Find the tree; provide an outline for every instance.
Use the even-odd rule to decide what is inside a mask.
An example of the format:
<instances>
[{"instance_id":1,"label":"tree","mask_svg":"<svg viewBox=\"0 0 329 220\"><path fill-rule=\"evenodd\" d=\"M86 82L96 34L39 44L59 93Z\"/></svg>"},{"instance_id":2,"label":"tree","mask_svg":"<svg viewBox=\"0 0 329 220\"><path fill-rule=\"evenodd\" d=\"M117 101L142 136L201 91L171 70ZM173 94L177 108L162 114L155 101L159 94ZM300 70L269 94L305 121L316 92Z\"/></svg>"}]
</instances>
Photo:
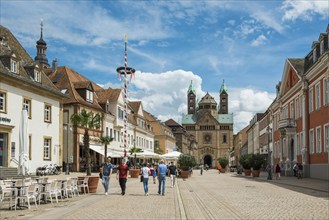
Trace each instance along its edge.
<instances>
[{"instance_id":1,"label":"tree","mask_svg":"<svg viewBox=\"0 0 329 220\"><path fill-rule=\"evenodd\" d=\"M218 161L223 169L225 169L229 162L229 160L225 157L222 157L218 158Z\"/></svg>"},{"instance_id":2,"label":"tree","mask_svg":"<svg viewBox=\"0 0 329 220\"><path fill-rule=\"evenodd\" d=\"M91 174L91 160L90 155L89 140L90 142L89 135L89 129L97 128L101 127L100 126L101 119L99 114L95 114L95 116L92 112L88 112L84 109L79 113L75 113L70 117L72 124L73 122L74 127L81 127L84 129L83 142L83 146L86 157L87 175L88 176L92 175Z\"/></svg>"},{"instance_id":3,"label":"tree","mask_svg":"<svg viewBox=\"0 0 329 220\"><path fill-rule=\"evenodd\" d=\"M111 145L110 144L113 140L113 138L108 136L102 136L104 137L100 137L98 141L100 143L105 145L104 154L104 162L106 162L107 156L107 145Z\"/></svg>"},{"instance_id":4,"label":"tree","mask_svg":"<svg viewBox=\"0 0 329 220\"><path fill-rule=\"evenodd\" d=\"M142 149L138 148L134 146L134 147L129 150L129 152L132 156L134 153L134 166L136 169L136 153L140 153L143 152Z\"/></svg>"}]
</instances>

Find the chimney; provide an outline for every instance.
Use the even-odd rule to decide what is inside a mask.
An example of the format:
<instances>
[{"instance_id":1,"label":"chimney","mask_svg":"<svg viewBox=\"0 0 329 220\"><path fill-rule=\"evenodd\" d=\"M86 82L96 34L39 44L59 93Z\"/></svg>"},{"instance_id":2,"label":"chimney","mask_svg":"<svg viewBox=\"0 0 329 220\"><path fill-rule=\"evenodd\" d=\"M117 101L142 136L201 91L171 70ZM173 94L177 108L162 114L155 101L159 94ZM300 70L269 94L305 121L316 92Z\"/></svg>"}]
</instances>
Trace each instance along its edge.
<instances>
[{"instance_id":1,"label":"chimney","mask_svg":"<svg viewBox=\"0 0 329 220\"><path fill-rule=\"evenodd\" d=\"M56 59L52 61L52 73L55 73L57 69L57 60Z\"/></svg>"}]
</instances>

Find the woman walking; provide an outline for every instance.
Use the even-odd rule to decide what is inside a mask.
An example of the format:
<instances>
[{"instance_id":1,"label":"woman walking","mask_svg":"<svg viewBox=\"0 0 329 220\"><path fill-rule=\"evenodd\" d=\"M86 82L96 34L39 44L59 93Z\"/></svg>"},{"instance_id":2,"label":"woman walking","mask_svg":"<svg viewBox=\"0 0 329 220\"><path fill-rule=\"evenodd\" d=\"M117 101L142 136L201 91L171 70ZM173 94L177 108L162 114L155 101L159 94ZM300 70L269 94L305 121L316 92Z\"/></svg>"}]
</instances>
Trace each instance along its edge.
<instances>
[{"instance_id":1,"label":"woman walking","mask_svg":"<svg viewBox=\"0 0 329 220\"><path fill-rule=\"evenodd\" d=\"M148 184L149 176L151 173L151 172L148 166L149 165L148 163L144 163L144 165L141 169L141 174L143 177L143 185L145 196L148 196L149 195L148 190Z\"/></svg>"},{"instance_id":2,"label":"woman walking","mask_svg":"<svg viewBox=\"0 0 329 220\"><path fill-rule=\"evenodd\" d=\"M281 169L278 163L276 166L276 179L279 179L280 181L280 177Z\"/></svg>"}]
</instances>

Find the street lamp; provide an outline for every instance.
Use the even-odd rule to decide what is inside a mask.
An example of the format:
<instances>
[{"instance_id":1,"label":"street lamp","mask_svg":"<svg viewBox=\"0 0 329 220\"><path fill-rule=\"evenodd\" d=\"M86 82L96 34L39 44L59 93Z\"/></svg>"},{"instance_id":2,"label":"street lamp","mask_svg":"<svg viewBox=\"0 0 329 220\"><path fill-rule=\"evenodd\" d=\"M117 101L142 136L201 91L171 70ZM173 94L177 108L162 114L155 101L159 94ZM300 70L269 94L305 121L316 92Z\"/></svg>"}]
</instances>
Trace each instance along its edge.
<instances>
[{"instance_id":1,"label":"street lamp","mask_svg":"<svg viewBox=\"0 0 329 220\"><path fill-rule=\"evenodd\" d=\"M270 149L270 137L272 130L272 128L268 125L267 129L266 127L266 132L268 135L268 159L267 157L268 162L268 166L267 170L268 168L267 172L268 170L268 175L267 179L270 180L272 180L272 168L271 155L272 151Z\"/></svg>"},{"instance_id":2,"label":"street lamp","mask_svg":"<svg viewBox=\"0 0 329 220\"><path fill-rule=\"evenodd\" d=\"M69 143L69 129L70 125L69 124L65 124L66 134L66 152L67 150L66 155L66 170L65 174L68 175L69 175L69 155L68 157L69 146L68 141Z\"/></svg>"}]
</instances>

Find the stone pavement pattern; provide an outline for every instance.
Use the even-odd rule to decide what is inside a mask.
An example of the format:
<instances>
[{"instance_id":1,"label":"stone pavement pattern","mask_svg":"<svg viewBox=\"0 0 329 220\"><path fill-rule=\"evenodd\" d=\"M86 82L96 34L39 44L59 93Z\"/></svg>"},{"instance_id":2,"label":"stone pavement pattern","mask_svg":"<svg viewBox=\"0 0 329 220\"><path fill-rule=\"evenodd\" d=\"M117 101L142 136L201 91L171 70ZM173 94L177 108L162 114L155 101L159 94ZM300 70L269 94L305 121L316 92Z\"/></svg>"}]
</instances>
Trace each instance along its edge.
<instances>
[{"instance_id":1,"label":"stone pavement pattern","mask_svg":"<svg viewBox=\"0 0 329 220\"><path fill-rule=\"evenodd\" d=\"M54 206L48 205L41 205L37 211L33 206L33 211L25 210L17 212L25 216L13 215L14 211L6 211L0 210L0 219L185 219L284 219L329 219L329 188L328 181L321 181L309 179L298 180L294 178L283 177L279 180L266 181L264 177L256 178L245 177L230 173L220 174L213 170L205 171L202 176L195 170L193 176L187 180L179 179L176 188L169 187L169 177L167 180L165 197L157 194L157 184L149 183L150 196L144 196L142 183L137 179L128 179L126 195L122 197L118 182L113 174L110 183L110 194L106 197L100 180L97 194L84 195ZM1 213L6 213L3 217Z\"/></svg>"}]
</instances>

